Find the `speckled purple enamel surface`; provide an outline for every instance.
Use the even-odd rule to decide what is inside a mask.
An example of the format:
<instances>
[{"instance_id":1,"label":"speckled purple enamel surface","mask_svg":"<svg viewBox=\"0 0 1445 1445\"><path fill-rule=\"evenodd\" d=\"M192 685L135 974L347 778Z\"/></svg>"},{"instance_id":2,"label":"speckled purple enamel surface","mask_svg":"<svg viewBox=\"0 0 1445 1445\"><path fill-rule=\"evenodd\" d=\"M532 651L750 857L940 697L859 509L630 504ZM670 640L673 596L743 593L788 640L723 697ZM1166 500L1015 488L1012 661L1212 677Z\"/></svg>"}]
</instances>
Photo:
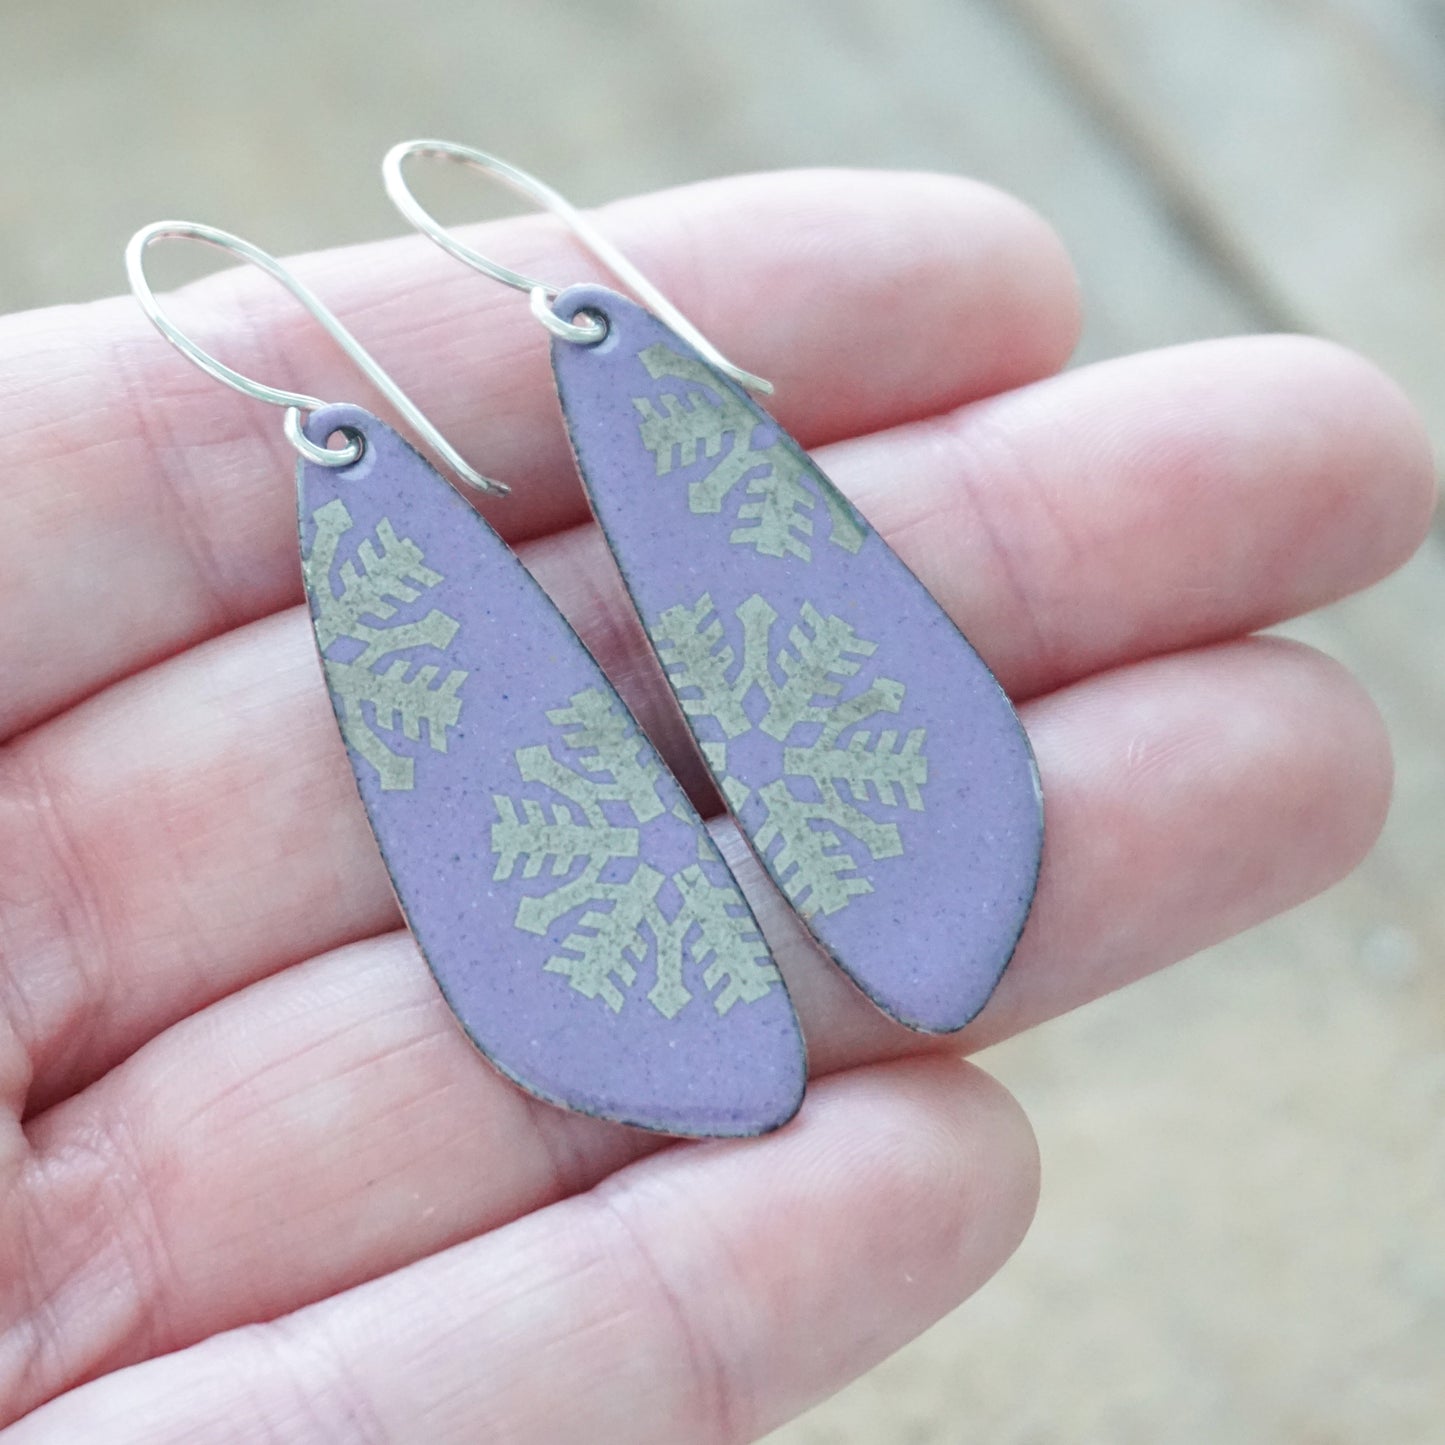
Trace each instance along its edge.
<instances>
[{"instance_id":1,"label":"speckled purple enamel surface","mask_svg":"<svg viewBox=\"0 0 1445 1445\"><path fill-rule=\"evenodd\" d=\"M1042 850L1042 802L1032 755L1014 709L981 659L912 574L766 413L650 313L605 288L584 285L562 293L554 307L565 320L584 310L606 316L608 336L592 348L554 339L553 364L569 433L599 520L713 773L770 872L827 950L880 1008L912 1027L941 1033L959 1028L984 1006L1011 955L1031 906Z\"/></svg>"},{"instance_id":2,"label":"speckled purple enamel surface","mask_svg":"<svg viewBox=\"0 0 1445 1445\"><path fill-rule=\"evenodd\" d=\"M691 808L570 628L493 530L403 439L363 409L328 406L306 424L313 440L347 428L365 438L362 460L334 471L303 461L298 478L302 552L318 645L357 783L409 926L464 1030L499 1069L531 1092L567 1107L675 1134L756 1134L788 1120L801 1098L806 1069L792 1006L730 876Z\"/></svg>"}]
</instances>

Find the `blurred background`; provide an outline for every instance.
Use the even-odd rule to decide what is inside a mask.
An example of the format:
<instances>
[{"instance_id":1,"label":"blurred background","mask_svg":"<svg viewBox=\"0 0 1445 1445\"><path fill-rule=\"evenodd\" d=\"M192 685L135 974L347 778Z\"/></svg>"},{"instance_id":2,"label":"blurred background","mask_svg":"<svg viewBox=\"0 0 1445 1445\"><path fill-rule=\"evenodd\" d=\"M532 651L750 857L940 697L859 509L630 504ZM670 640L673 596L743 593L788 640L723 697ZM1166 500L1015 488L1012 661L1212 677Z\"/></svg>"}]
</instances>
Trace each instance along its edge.
<instances>
[{"instance_id":1,"label":"blurred background","mask_svg":"<svg viewBox=\"0 0 1445 1445\"><path fill-rule=\"evenodd\" d=\"M379 155L396 139L429 132L496 150L584 202L737 170L834 163L964 171L1019 193L1060 229L1082 269L1087 325L1080 361L1231 331L1294 329L1326 333L1371 354L1405 383L1445 441L1445 0L663 0L451 0L301 5L276 0L0 1L0 311L84 299L120 290L120 248L136 225L176 213L234 228L281 253L398 232L375 175ZM1390 584L1290 629L1360 672L1389 717L1399 757L1399 797L1384 841L1354 878L1293 915L984 1056L1030 1110L1042 1143L1046 1178L1038 1223L1019 1255L975 1300L847 1392L772 1437L774 1445L1076 1444L1436 1445L1445 1438L1445 555L1438 537Z\"/></svg>"}]
</instances>

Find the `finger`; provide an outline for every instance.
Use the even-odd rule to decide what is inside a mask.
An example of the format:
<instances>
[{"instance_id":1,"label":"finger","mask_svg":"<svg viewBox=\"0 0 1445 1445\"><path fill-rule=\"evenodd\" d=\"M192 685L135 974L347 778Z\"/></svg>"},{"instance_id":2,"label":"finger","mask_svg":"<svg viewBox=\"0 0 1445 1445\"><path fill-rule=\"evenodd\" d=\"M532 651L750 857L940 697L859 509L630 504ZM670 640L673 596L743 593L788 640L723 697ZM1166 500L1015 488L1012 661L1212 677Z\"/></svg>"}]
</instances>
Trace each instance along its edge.
<instances>
[{"instance_id":1,"label":"finger","mask_svg":"<svg viewBox=\"0 0 1445 1445\"><path fill-rule=\"evenodd\" d=\"M268 1438L394 1441L567 1440L646 1442L751 1441L867 1369L977 1289L1016 1247L1033 1213L1038 1167L1027 1122L1003 1090L968 1065L935 1059L844 1075L815 1090L795 1126L769 1138L737 1145L677 1146L624 1171L596 1189L295 1315L109 1376L50 1404L4 1434L5 1445L85 1439L212 1445Z\"/></svg>"},{"instance_id":2,"label":"finger","mask_svg":"<svg viewBox=\"0 0 1445 1445\"><path fill-rule=\"evenodd\" d=\"M1147 650L1169 651L1265 625L1365 584L1407 557L1425 525L1434 486L1413 416L1394 388L1365 363L1320 342L1269 340L1213 343L1102 365L960 413L952 422L896 429L881 450L868 441L824 449L823 460L870 501L890 541L931 586L1016 693L1027 694ZM12 952L26 963L8 982L35 1061L40 1104L89 1080L171 1021L283 965L395 924L396 915L325 704L304 622L298 616L247 629L96 700L10 749L8 790L0 790L0 835L18 838L45 819L38 848L14 846ZM703 774L596 529L573 529L532 544L526 555L700 801ZM250 906L255 895L275 899L267 911Z\"/></svg>"},{"instance_id":3,"label":"finger","mask_svg":"<svg viewBox=\"0 0 1445 1445\"><path fill-rule=\"evenodd\" d=\"M46 1232L31 1296L54 1333L35 1387L48 1394L97 1369L185 1345L212 1332L295 1308L587 1187L650 1141L533 1103L477 1060L406 937L398 933L298 965L175 1026L87 1090L30 1123L35 1154L24 1217ZM1389 789L1389 756L1377 714L1345 673L1316 653L1278 640L1260 640L1151 662L1081 684L1025 709L1049 800L1049 837L1035 913L996 997L962 1040L978 1046L1075 1006L1297 902L1349 870L1379 830ZM920 1037L884 1020L812 949L792 912L765 888L749 893L800 1009L815 1069L826 1072L955 1042Z\"/></svg>"},{"instance_id":4,"label":"finger","mask_svg":"<svg viewBox=\"0 0 1445 1445\"><path fill-rule=\"evenodd\" d=\"M27 1055L26 1110L33 1111L103 1072L158 1030L244 983L339 944L397 926L399 916L337 732L305 615L294 610L256 623L108 692L12 745L0 769L0 836L16 867L0 912L10 967L0 971L0 1004Z\"/></svg>"},{"instance_id":5,"label":"finger","mask_svg":"<svg viewBox=\"0 0 1445 1445\"><path fill-rule=\"evenodd\" d=\"M14 317L0 324L0 527L6 539L0 610L27 623L0 634L0 735L14 732L133 669L297 600L292 456L274 411L220 387L172 351L128 300ZM1066 358L1077 328L1071 274L1055 239L1025 208L987 188L940 176L808 172L714 182L609 206L600 219L608 231L722 345L777 380L784 422L812 443L903 420L1048 373ZM516 489L491 515L516 538L576 522L584 511L548 371L546 336L518 295L471 273L418 237L300 259L295 268L357 332L467 457ZM368 400L370 392L325 334L270 279L250 271L202 282L174 305L174 315L201 343L244 373L328 398ZM565 280L593 271L550 221L530 219L484 227L474 239L510 263Z\"/></svg>"},{"instance_id":6,"label":"finger","mask_svg":"<svg viewBox=\"0 0 1445 1445\"><path fill-rule=\"evenodd\" d=\"M1371 848L1385 821L1394 774L1389 739L1373 701L1345 668L1310 648L1279 638L1256 638L1150 661L1103 674L1028 704L1022 714L1039 757L1046 801L1045 859L1038 895L1018 949L986 1009L952 1043L974 1052L1092 1001L1293 907L1349 874ZM761 913L802 1017L827 1020L809 1035L811 1066L817 1070L914 1051L920 1044L876 1013L834 969L798 965L813 950L783 901ZM759 868L736 846L725 855L743 883Z\"/></svg>"},{"instance_id":7,"label":"finger","mask_svg":"<svg viewBox=\"0 0 1445 1445\"><path fill-rule=\"evenodd\" d=\"M1342 348L1310 338L1278 336L1201 342L1087 367L937 418L829 447L825 465L965 630L1013 697L1033 697L1099 670L1153 654L1225 639L1275 624L1365 586L1400 566L1424 538L1435 500L1434 461L1422 421L1398 387L1368 362Z\"/></svg>"}]
</instances>

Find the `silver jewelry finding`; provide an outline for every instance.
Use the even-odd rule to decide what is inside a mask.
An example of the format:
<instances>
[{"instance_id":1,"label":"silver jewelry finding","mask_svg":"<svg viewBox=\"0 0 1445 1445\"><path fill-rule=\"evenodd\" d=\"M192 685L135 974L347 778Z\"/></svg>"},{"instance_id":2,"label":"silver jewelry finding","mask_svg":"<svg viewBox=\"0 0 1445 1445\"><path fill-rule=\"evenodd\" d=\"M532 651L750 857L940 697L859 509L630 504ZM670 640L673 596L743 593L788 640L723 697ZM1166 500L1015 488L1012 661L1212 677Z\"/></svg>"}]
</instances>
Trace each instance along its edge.
<instances>
[{"instance_id":1,"label":"silver jewelry finding","mask_svg":"<svg viewBox=\"0 0 1445 1445\"><path fill-rule=\"evenodd\" d=\"M555 334L579 345L594 345L606 335L606 326L594 317L584 324L565 321L553 313L549 304L562 288L504 266L457 238L421 205L405 181L404 165L411 157L433 157L459 162L486 175L561 218L590 251L674 331L686 339L711 365L750 390L771 395L773 384L733 364L701 334L636 266L561 194L531 174L475 148L436 139L406 141L390 148L382 164L383 181L389 198L407 220L450 255L499 282L530 294L533 314Z\"/></svg>"},{"instance_id":2,"label":"silver jewelry finding","mask_svg":"<svg viewBox=\"0 0 1445 1445\"><path fill-rule=\"evenodd\" d=\"M302 430L303 415L327 405L320 398L263 384L229 367L181 331L163 310L145 274L145 253L152 244L165 239L186 239L212 246L259 267L286 288L324 328L378 390L458 476L471 487L490 494L507 495L508 486L479 474L467 463L373 357L313 292L272 255L231 233L204 224L182 221L159 221L137 231L126 247L125 260L130 286L143 311L163 336L203 371L248 397L285 408L284 433L300 455L323 466L337 468L353 464L362 454L362 442L351 436L342 447L330 448L311 441Z\"/></svg>"}]
</instances>

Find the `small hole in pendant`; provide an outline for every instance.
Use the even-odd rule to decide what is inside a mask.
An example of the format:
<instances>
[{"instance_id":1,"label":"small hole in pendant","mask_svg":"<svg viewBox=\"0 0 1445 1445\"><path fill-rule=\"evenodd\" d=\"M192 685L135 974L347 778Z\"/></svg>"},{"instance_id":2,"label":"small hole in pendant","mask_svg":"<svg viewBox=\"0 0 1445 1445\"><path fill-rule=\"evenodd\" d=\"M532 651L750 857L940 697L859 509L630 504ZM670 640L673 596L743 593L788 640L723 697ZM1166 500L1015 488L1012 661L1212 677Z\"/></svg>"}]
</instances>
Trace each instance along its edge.
<instances>
[{"instance_id":1,"label":"small hole in pendant","mask_svg":"<svg viewBox=\"0 0 1445 1445\"><path fill-rule=\"evenodd\" d=\"M571 320L574 325L600 328L599 334L582 344L592 347L597 346L608 339L611 329L608 319L602 312L583 307L573 314Z\"/></svg>"},{"instance_id":2,"label":"small hole in pendant","mask_svg":"<svg viewBox=\"0 0 1445 1445\"><path fill-rule=\"evenodd\" d=\"M583 349L604 353L616 347L619 341L618 333L607 313L593 305L583 305L571 314L570 323L577 326L596 329L598 333L594 339L573 340L573 344Z\"/></svg>"},{"instance_id":3,"label":"small hole in pendant","mask_svg":"<svg viewBox=\"0 0 1445 1445\"><path fill-rule=\"evenodd\" d=\"M367 447L365 436L359 429L351 427L338 427L329 433L322 444L326 449L337 454L337 459L334 465L338 467L356 466L366 454Z\"/></svg>"}]
</instances>

